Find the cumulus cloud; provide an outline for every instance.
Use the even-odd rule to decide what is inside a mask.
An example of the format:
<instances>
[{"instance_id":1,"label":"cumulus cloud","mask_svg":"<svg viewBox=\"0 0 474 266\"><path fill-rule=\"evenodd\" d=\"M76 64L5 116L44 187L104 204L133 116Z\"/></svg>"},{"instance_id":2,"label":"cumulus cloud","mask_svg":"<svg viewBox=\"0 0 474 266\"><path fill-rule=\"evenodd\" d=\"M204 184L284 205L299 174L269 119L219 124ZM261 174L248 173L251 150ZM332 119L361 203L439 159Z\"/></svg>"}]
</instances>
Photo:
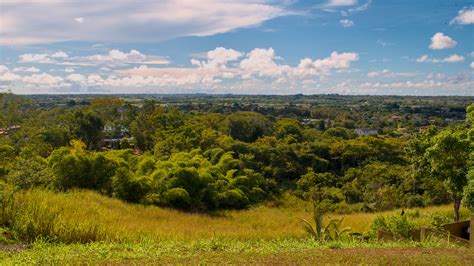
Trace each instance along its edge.
<instances>
[{"instance_id":1,"label":"cumulus cloud","mask_svg":"<svg viewBox=\"0 0 474 266\"><path fill-rule=\"evenodd\" d=\"M474 24L474 8L472 7L468 8L466 7L459 11L458 14L450 23L451 24L467 25Z\"/></svg>"},{"instance_id":2,"label":"cumulus cloud","mask_svg":"<svg viewBox=\"0 0 474 266\"><path fill-rule=\"evenodd\" d=\"M350 27L354 26L354 22L350 20L346 19L342 19L344 20L340 20L339 23L342 25L340 26L346 27Z\"/></svg>"},{"instance_id":3,"label":"cumulus cloud","mask_svg":"<svg viewBox=\"0 0 474 266\"><path fill-rule=\"evenodd\" d=\"M248 78L254 75L261 77L265 76L269 76L269 77L281 75L287 72L292 68L286 65L278 65L274 60L278 58L275 54L274 48L263 49L265 48L256 48L248 53L246 58L240 62L240 68L242 69L244 78Z\"/></svg>"},{"instance_id":4,"label":"cumulus cloud","mask_svg":"<svg viewBox=\"0 0 474 266\"><path fill-rule=\"evenodd\" d=\"M447 49L455 47L457 44L457 42L452 39L448 36L445 35L441 32L437 32L431 39L431 43L429 46L430 49L437 50Z\"/></svg>"},{"instance_id":5,"label":"cumulus cloud","mask_svg":"<svg viewBox=\"0 0 474 266\"><path fill-rule=\"evenodd\" d=\"M67 76L66 79L73 82L82 82L86 79L84 75L80 74L71 74Z\"/></svg>"},{"instance_id":6,"label":"cumulus cloud","mask_svg":"<svg viewBox=\"0 0 474 266\"><path fill-rule=\"evenodd\" d=\"M97 54L89 56L71 58L71 62L85 63L87 64L98 65L102 64L109 65L120 65L134 63L143 63L148 57L136 50L132 50L129 52L123 52L116 49L112 49L106 54Z\"/></svg>"},{"instance_id":7,"label":"cumulus cloud","mask_svg":"<svg viewBox=\"0 0 474 266\"><path fill-rule=\"evenodd\" d=\"M297 71L298 74L309 75L318 75L330 73L329 72L334 69L346 69L350 67L352 62L358 61L359 57L357 53L344 53L332 52L330 56L326 58L322 59L318 59L313 61L308 58L301 60Z\"/></svg>"},{"instance_id":8,"label":"cumulus cloud","mask_svg":"<svg viewBox=\"0 0 474 266\"><path fill-rule=\"evenodd\" d=\"M82 0L72 1L51 1L46 4L42 1L10 1L2 2L2 15L0 19L0 43L6 45L45 43L74 40L79 41L161 41L183 36L207 36L231 31L239 28L257 26L263 22L277 17L297 14L289 9L285 2L269 2L257 0L241 1L224 1L212 0L190 1L175 1L171 0L138 2L131 0L125 0L117 1L113 0L93 1Z\"/></svg>"},{"instance_id":9,"label":"cumulus cloud","mask_svg":"<svg viewBox=\"0 0 474 266\"><path fill-rule=\"evenodd\" d=\"M59 83L64 80L63 79L63 78L57 76L53 76L49 74L45 73L40 73L42 74L34 74L30 76L28 76L22 77L22 81L28 83L37 84L41 85L42 84L50 85L54 85Z\"/></svg>"},{"instance_id":10,"label":"cumulus cloud","mask_svg":"<svg viewBox=\"0 0 474 266\"><path fill-rule=\"evenodd\" d=\"M118 70L114 72L123 76L131 76L125 81L130 82L134 80L143 84L152 82L177 85L190 84L213 84L222 82L222 79L229 79L245 81L246 80L266 79L285 80L300 80L312 76L320 76L329 75L332 70L341 70L349 68L351 63L358 60L358 54L354 53L340 53L334 52L327 58L313 60L309 58L302 59L298 66L292 67L288 65L277 63L281 58L276 55L274 49L270 48L256 48L246 54L244 58L239 62L231 66L229 62L235 61L241 57L243 53L230 49L218 48L207 53L208 61L199 61L195 59L191 60L194 68L184 68L168 67L164 68L148 67L144 65L124 70ZM142 78L135 78L138 76Z\"/></svg>"},{"instance_id":11,"label":"cumulus cloud","mask_svg":"<svg viewBox=\"0 0 474 266\"><path fill-rule=\"evenodd\" d=\"M145 64L136 67L103 71L89 74L75 73L73 67L64 68L65 76L55 76L45 73L21 76L14 73L5 66L0 67L0 81L16 84L18 88L29 88L29 86L38 86L44 89L48 86L53 90L62 89L93 88L140 89L151 88L155 91L161 88L182 88L217 89L225 86L216 87L220 84L225 82L230 89L243 86L251 93L250 84L259 84L263 88L269 84L276 84L290 88L301 86L305 88L317 83L314 78L321 80L333 73L350 68L352 63L358 60L358 54L349 52L344 53L334 52L327 57L318 59L303 58L297 66L292 66L282 63L283 59L277 55L273 48L256 48L246 53L232 49L221 47L206 52L203 60L191 59L191 67L151 67ZM124 52L117 50L112 50L105 54L76 57L67 56L67 62L59 60L56 64L74 62L81 64L94 63L97 68L106 68L105 65L118 65L124 62L146 62L148 57L135 50ZM39 56L25 56L21 58L35 58L34 62L51 59L47 54ZM26 87L21 85L26 83Z\"/></svg>"},{"instance_id":12,"label":"cumulus cloud","mask_svg":"<svg viewBox=\"0 0 474 266\"><path fill-rule=\"evenodd\" d=\"M423 55L416 59L416 62L423 63L455 63L464 61L464 57L457 54L453 54L443 59L432 58L427 55Z\"/></svg>"},{"instance_id":13,"label":"cumulus cloud","mask_svg":"<svg viewBox=\"0 0 474 266\"><path fill-rule=\"evenodd\" d=\"M242 56L242 53L238 51L231 49L227 49L223 47L218 47L212 51L208 51L206 55L207 59L207 61L199 61L195 59L192 59L191 62L194 65L205 68L225 68L227 62L234 61L238 59L238 58Z\"/></svg>"},{"instance_id":14,"label":"cumulus cloud","mask_svg":"<svg viewBox=\"0 0 474 266\"><path fill-rule=\"evenodd\" d=\"M474 62L471 62L470 67L473 68L474 68Z\"/></svg>"}]
</instances>

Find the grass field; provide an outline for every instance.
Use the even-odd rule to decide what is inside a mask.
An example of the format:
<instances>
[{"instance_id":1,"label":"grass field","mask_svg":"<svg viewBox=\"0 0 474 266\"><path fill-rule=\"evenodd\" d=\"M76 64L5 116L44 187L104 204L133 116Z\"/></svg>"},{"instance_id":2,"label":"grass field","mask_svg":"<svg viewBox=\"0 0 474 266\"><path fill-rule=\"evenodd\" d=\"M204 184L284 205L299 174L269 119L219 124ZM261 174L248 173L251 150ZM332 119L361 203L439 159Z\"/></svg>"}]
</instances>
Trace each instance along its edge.
<instances>
[{"instance_id":1,"label":"grass field","mask_svg":"<svg viewBox=\"0 0 474 266\"><path fill-rule=\"evenodd\" d=\"M353 241L320 243L307 238L302 228L301 218L310 219L313 210L310 205L290 197L277 207L272 204L268 204L242 211L222 211L211 214L187 213L169 209L128 204L118 200L105 197L91 191L79 191L62 194L38 190L15 194L14 199L2 213L2 217L12 220L11 227L18 233L17 238L21 240L14 245L4 245L0 247L0 261L4 264L62 264L66 262L80 263L128 263L135 262L140 264L173 263L196 263L200 262L217 263L227 262L242 263L304 263L309 264L313 261L324 263L370 263L383 264L390 261L396 264L425 264L436 263L473 265L474 259L468 249L429 242L420 243L412 242L382 243L373 241L365 242ZM369 230L370 223L377 215L394 213L400 210L382 213L360 213L343 215L345 226L350 226L354 231L365 232ZM451 214L451 206L438 206L406 212L416 214L413 219L420 222L427 222L433 213ZM462 210L462 215L467 216L467 210ZM32 243L31 246L21 243Z\"/></svg>"}]
</instances>

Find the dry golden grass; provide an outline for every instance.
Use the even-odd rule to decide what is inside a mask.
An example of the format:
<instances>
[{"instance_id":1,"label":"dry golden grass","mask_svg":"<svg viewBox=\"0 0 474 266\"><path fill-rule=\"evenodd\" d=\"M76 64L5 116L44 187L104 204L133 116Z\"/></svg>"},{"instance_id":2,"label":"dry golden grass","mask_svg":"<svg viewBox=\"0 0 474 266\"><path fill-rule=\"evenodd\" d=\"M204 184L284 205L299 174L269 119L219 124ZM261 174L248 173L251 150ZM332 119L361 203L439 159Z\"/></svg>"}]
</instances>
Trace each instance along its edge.
<instances>
[{"instance_id":1,"label":"dry golden grass","mask_svg":"<svg viewBox=\"0 0 474 266\"><path fill-rule=\"evenodd\" d=\"M17 219L19 223L24 224L26 220L34 225L50 231L52 235L65 242L73 242L84 239L95 233L93 240L137 241L145 239L156 240L187 240L214 239L218 238L239 240L296 238L305 236L301 226L301 219L311 219L312 209L310 205L290 198L291 203L278 207L264 205L241 211L222 211L214 214L188 213L175 210L135 204L128 204L119 200L106 197L91 191L78 191L67 193L56 193L48 191L34 190L16 195L15 211L13 219ZM377 215L394 213L400 210L381 213L359 213L347 215L331 215L331 217L344 217L344 225L350 227L355 231L363 232L368 230L371 222ZM438 206L418 210L421 214L418 219L426 219L430 213L439 212L445 213L451 211L451 206ZM46 224L37 224L37 220L46 220Z\"/></svg>"}]
</instances>

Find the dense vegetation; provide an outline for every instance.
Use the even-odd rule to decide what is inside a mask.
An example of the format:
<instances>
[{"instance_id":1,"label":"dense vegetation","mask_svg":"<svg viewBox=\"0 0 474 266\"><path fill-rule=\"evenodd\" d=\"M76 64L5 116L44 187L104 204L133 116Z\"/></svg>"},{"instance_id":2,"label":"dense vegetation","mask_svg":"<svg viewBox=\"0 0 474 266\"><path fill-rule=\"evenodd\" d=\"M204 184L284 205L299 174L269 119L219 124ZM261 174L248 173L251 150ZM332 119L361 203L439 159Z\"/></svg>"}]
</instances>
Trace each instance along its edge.
<instances>
[{"instance_id":1,"label":"dense vegetation","mask_svg":"<svg viewBox=\"0 0 474 266\"><path fill-rule=\"evenodd\" d=\"M125 264L133 260L139 263L227 263L231 261L238 263L295 263L321 261L333 263L335 255L339 262L420 264L439 263L471 265L474 257L465 255L465 250L437 238L412 243L412 231L424 225L440 231L441 225L453 219L466 219L474 206L474 99L467 97L435 97L301 96L206 96L120 95L104 97L91 95L71 96L21 96L0 93L0 260L6 264ZM390 243L377 241L375 234L381 228L403 242Z\"/></svg>"},{"instance_id":2,"label":"dense vegetation","mask_svg":"<svg viewBox=\"0 0 474 266\"><path fill-rule=\"evenodd\" d=\"M285 106L279 97L262 97L249 104L246 97L229 105L225 104L226 98L200 100L197 106L187 97L170 101L169 106L163 106L163 99L98 98L70 99L66 96L58 99L31 98L2 93L0 97L0 125L7 132L0 137L0 175L3 185L15 189L26 189L41 187L62 191L78 188L95 190L103 194L132 202L197 211L207 211L219 209L240 209L270 199L278 198L283 192L288 191L304 199L321 203L330 211L343 212L384 210L402 207L418 207L454 202L455 220L462 198L467 207L473 207L473 130L469 128L473 122L474 104L467 108L467 116L450 115L456 119L442 117L447 113L465 109L466 99L425 98L425 104L432 106L451 100L452 107L444 113L423 107L421 98L411 110L407 105L414 103L415 98L382 98L384 104L369 105L371 98L344 98L336 95L321 99L294 95L295 101ZM353 128L375 125L366 121L378 121L378 135L357 135ZM411 120L414 113L428 117L415 128ZM346 103L351 106L349 111L339 103ZM426 121L436 126L424 128Z\"/></svg>"}]
</instances>

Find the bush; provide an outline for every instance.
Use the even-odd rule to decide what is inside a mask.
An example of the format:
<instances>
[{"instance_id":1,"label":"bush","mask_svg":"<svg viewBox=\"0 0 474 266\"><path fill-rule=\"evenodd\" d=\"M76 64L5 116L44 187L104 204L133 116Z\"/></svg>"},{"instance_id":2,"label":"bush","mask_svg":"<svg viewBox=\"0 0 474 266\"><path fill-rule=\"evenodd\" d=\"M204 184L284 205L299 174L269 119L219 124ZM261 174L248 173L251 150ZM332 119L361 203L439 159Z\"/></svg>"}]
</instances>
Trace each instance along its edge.
<instances>
[{"instance_id":1,"label":"bush","mask_svg":"<svg viewBox=\"0 0 474 266\"><path fill-rule=\"evenodd\" d=\"M371 225L371 232L374 237L376 234L377 230L383 230L387 232L392 233L396 238L403 239L411 239L413 238L412 234L413 230L417 229L418 226L412 221L410 221L406 215L394 215L390 216L379 216L374 219Z\"/></svg>"},{"instance_id":2,"label":"bush","mask_svg":"<svg viewBox=\"0 0 474 266\"><path fill-rule=\"evenodd\" d=\"M164 193L163 194L163 201L162 203L169 206L181 209L190 209L192 205L192 200L189 194L185 189L181 188L173 188L169 190L168 190Z\"/></svg>"}]
</instances>

